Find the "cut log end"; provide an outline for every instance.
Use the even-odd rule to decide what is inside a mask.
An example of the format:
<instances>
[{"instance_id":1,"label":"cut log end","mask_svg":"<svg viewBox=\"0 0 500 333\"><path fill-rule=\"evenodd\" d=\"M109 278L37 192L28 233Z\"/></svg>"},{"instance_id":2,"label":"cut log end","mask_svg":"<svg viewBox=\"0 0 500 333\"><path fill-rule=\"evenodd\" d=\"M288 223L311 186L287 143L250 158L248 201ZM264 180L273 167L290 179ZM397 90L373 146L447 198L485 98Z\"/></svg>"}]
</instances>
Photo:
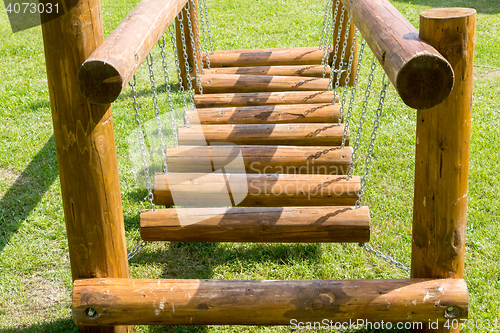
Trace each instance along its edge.
<instances>
[{"instance_id":1,"label":"cut log end","mask_svg":"<svg viewBox=\"0 0 500 333\"><path fill-rule=\"evenodd\" d=\"M109 104L116 100L123 88L123 80L117 69L110 64L97 60L87 60L80 68L77 79L79 89L83 96L87 98L91 103L98 104Z\"/></svg>"},{"instance_id":2,"label":"cut log end","mask_svg":"<svg viewBox=\"0 0 500 333\"><path fill-rule=\"evenodd\" d=\"M400 71L396 80L396 87L404 103L415 109L424 110L431 108L443 102L450 94L453 88L454 82L454 73L450 64L443 58L428 54L424 54L411 59Z\"/></svg>"}]
</instances>

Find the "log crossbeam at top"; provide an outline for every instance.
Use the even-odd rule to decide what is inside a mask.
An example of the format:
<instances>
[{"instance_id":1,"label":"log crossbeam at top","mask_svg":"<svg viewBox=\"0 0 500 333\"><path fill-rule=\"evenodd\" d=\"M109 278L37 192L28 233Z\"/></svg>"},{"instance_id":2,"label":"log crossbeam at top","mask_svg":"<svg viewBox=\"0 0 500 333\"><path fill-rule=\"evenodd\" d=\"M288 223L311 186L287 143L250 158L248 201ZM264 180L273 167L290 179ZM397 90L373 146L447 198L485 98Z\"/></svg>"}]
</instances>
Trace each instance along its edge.
<instances>
[{"instance_id":1,"label":"log crossbeam at top","mask_svg":"<svg viewBox=\"0 0 500 333\"><path fill-rule=\"evenodd\" d=\"M91 102L97 104L108 104L113 102L133 76L148 54L171 23L186 4L188 0L143 0L121 23L90 56L82 65L78 73L78 84L80 92Z\"/></svg>"},{"instance_id":2,"label":"log crossbeam at top","mask_svg":"<svg viewBox=\"0 0 500 333\"><path fill-rule=\"evenodd\" d=\"M419 33L403 15L387 0L342 0L344 6L353 18L355 24L378 60L401 97L404 103L413 108L421 110L428 109L441 103L450 95L454 84L454 72L448 61L433 47L419 37Z\"/></svg>"}]
</instances>

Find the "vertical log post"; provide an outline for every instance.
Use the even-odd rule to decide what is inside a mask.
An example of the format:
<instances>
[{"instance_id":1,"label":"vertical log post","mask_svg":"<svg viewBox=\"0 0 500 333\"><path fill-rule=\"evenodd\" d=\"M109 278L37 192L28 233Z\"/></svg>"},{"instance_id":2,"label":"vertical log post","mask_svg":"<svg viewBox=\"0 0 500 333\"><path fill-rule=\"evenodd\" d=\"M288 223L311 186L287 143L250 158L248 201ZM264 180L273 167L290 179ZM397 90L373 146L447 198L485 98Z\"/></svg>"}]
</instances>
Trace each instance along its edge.
<instances>
[{"instance_id":1,"label":"vertical log post","mask_svg":"<svg viewBox=\"0 0 500 333\"><path fill-rule=\"evenodd\" d=\"M199 41L196 37L196 33L195 28L198 23L198 19L197 15L198 9L198 0L188 0L185 6L182 10L182 22L186 46L187 60L191 71L188 76L186 72L185 62L179 17L180 17L180 13L175 20L176 28L176 42L177 50L181 72L183 87L187 90L187 80L195 77L195 60L194 53L199 57L198 62L198 72L201 73L203 66L200 49ZM188 10L190 14L191 26L191 32L190 30L187 16ZM192 80L193 88L196 84L196 80ZM195 47L196 51L197 52L193 52L193 43Z\"/></svg>"},{"instance_id":2,"label":"vertical log post","mask_svg":"<svg viewBox=\"0 0 500 333\"><path fill-rule=\"evenodd\" d=\"M446 9L433 9L422 13L420 19L420 37L436 48L452 65L455 75L455 85L449 97L442 103L430 109L417 111L416 160L413 229L412 260L411 278L463 278L466 228L466 221L469 157L471 129L471 112L476 14L475 9L455 8ZM436 330L428 329L425 332L456 332L460 331L442 327Z\"/></svg>"},{"instance_id":3,"label":"vertical log post","mask_svg":"<svg viewBox=\"0 0 500 333\"><path fill-rule=\"evenodd\" d=\"M347 71L348 67L349 59L351 55L351 50L354 40L355 29L354 20L352 20L349 26L347 25L349 12L343 5L342 1L339 1L338 11L336 21L334 22L333 37L333 52L335 51L336 40L340 29L340 40L337 58L333 68ZM358 61L358 44L356 39L354 52L353 56L352 69L351 71L348 85L352 86L354 82L355 74ZM347 29L349 29L349 33L345 51L345 57L341 59L342 51ZM341 76L340 85L344 87L347 72L344 72ZM343 23L340 25L340 17L343 9L345 10ZM333 53L330 56L330 63L333 63ZM334 0L333 10L335 13L336 4ZM335 83L337 78L335 74L333 83ZM343 65L339 67L341 63Z\"/></svg>"},{"instance_id":4,"label":"vertical log post","mask_svg":"<svg viewBox=\"0 0 500 333\"><path fill-rule=\"evenodd\" d=\"M67 234L73 280L85 278L128 278L128 266L120 189L111 109L110 105L100 105L90 104L79 92L77 82L77 74L81 65L103 41L100 0L81 0L56 19L42 13L42 27L51 107ZM81 332L128 332L128 326L82 327Z\"/></svg>"}]
</instances>

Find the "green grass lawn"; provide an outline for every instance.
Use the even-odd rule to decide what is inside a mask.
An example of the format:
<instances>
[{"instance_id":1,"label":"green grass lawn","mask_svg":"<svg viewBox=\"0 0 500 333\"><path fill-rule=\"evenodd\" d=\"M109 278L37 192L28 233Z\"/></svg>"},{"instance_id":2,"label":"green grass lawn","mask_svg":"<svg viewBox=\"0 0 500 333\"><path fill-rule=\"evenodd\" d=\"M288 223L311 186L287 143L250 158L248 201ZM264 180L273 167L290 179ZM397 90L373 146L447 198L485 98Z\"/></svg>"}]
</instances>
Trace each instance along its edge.
<instances>
[{"instance_id":1,"label":"green grass lawn","mask_svg":"<svg viewBox=\"0 0 500 333\"><path fill-rule=\"evenodd\" d=\"M0 15L0 332L66 332L77 331L71 320L71 278L56 157L40 27L12 34L3 5ZM466 278L470 293L470 319L500 320L500 180L499 176L500 108L497 101L500 95L500 5L497 0L424 0L410 1L394 0L393 4L417 27L420 12L432 7L473 6L478 10L476 65L485 66L475 68L466 260ZM356 244L239 244L151 243L129 262L132 278L294 279L405 278L408 274L363 251ZM410 265L416 111L402 105L392 85L389 90L365 200L372 212L372 246ZM257 48L319 45L324 1L242 0L208 0L215 49ZM134 166L129 155L129 138L135 134L131 96L127 89L113 105L114 120L128 249L133 249L139 242L139 211L147 207L145 190L137 184ZM283 332L290 328L220 327L135 327L138 332ZM116 1L102 0L105 33L109 34L136 4L138 0ZM153 119L144 65L139 72L139 92L145 95L142 104L146 119ZM163 78L157 74L161 106L167 103ZM180 105L180 93L174 90L176 110ZM173 57L169 57L170 75L174 77ZM463 332L486 332L481 329L464 328ZM366 67L361 84L366 84ZM374 119L369 115L367 125ZM180 112L175 115L180 123ZM363 143L369 134L367 129Z\"/></svg>"}]
</instances>

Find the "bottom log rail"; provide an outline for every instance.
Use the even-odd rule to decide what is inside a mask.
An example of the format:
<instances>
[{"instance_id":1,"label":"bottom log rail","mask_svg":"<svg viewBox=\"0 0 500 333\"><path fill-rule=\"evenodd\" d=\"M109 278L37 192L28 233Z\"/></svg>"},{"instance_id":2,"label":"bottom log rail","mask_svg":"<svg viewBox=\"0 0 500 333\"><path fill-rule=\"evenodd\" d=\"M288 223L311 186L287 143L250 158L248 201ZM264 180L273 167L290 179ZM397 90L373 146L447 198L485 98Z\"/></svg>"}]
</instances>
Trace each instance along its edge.
<instances>
[{"instance_id":1,"label":"bottom log rail","mask_svg":"<svg viewBox=\"0 0 500 333\"><path fill-rule=\"evenodd\" d=\"M339 99L333 91L288 91L284 92L266 92L244 93L232 93L204 94L198 94L194 95L194 101L196 108L226 107L270 105L285 104L307 104L328 103L332 103L335 97L335 102L339 102Z\"/></svg>"},{"instance_id":2,"label":"bottom log rail","mask_svg":"<svg viewBox=\"0 0 500 333\"><path fill-rule=\"evenodd\" d=\"M167 280L101 279L75 280L73 291L73 320L77 326L108 325L290 325L307 322L332 325L339 322L413 322L428 325L432 322L467 318L469 303L466 282L462 279L406 279L384 280L345 280L269 281L213 280Z\"/></svg>"},{"instance_id":3,"label":"bottom log rail","mask_svg":"<svg viewBox=\"0 0 500 333\"><path fill-rule=\"evenodd\" d=\"M141 238L146 241L206 242L254 242L259 243L268 242L291 243L346 242L365 243L370 241L370 215L368 207L361 207L357 209L353 207L315 207L278 207L274 208L264 207L229 208L181 208L159 209L154 211L144 210L140 215Z\"/></svg>"}]
</instances>

